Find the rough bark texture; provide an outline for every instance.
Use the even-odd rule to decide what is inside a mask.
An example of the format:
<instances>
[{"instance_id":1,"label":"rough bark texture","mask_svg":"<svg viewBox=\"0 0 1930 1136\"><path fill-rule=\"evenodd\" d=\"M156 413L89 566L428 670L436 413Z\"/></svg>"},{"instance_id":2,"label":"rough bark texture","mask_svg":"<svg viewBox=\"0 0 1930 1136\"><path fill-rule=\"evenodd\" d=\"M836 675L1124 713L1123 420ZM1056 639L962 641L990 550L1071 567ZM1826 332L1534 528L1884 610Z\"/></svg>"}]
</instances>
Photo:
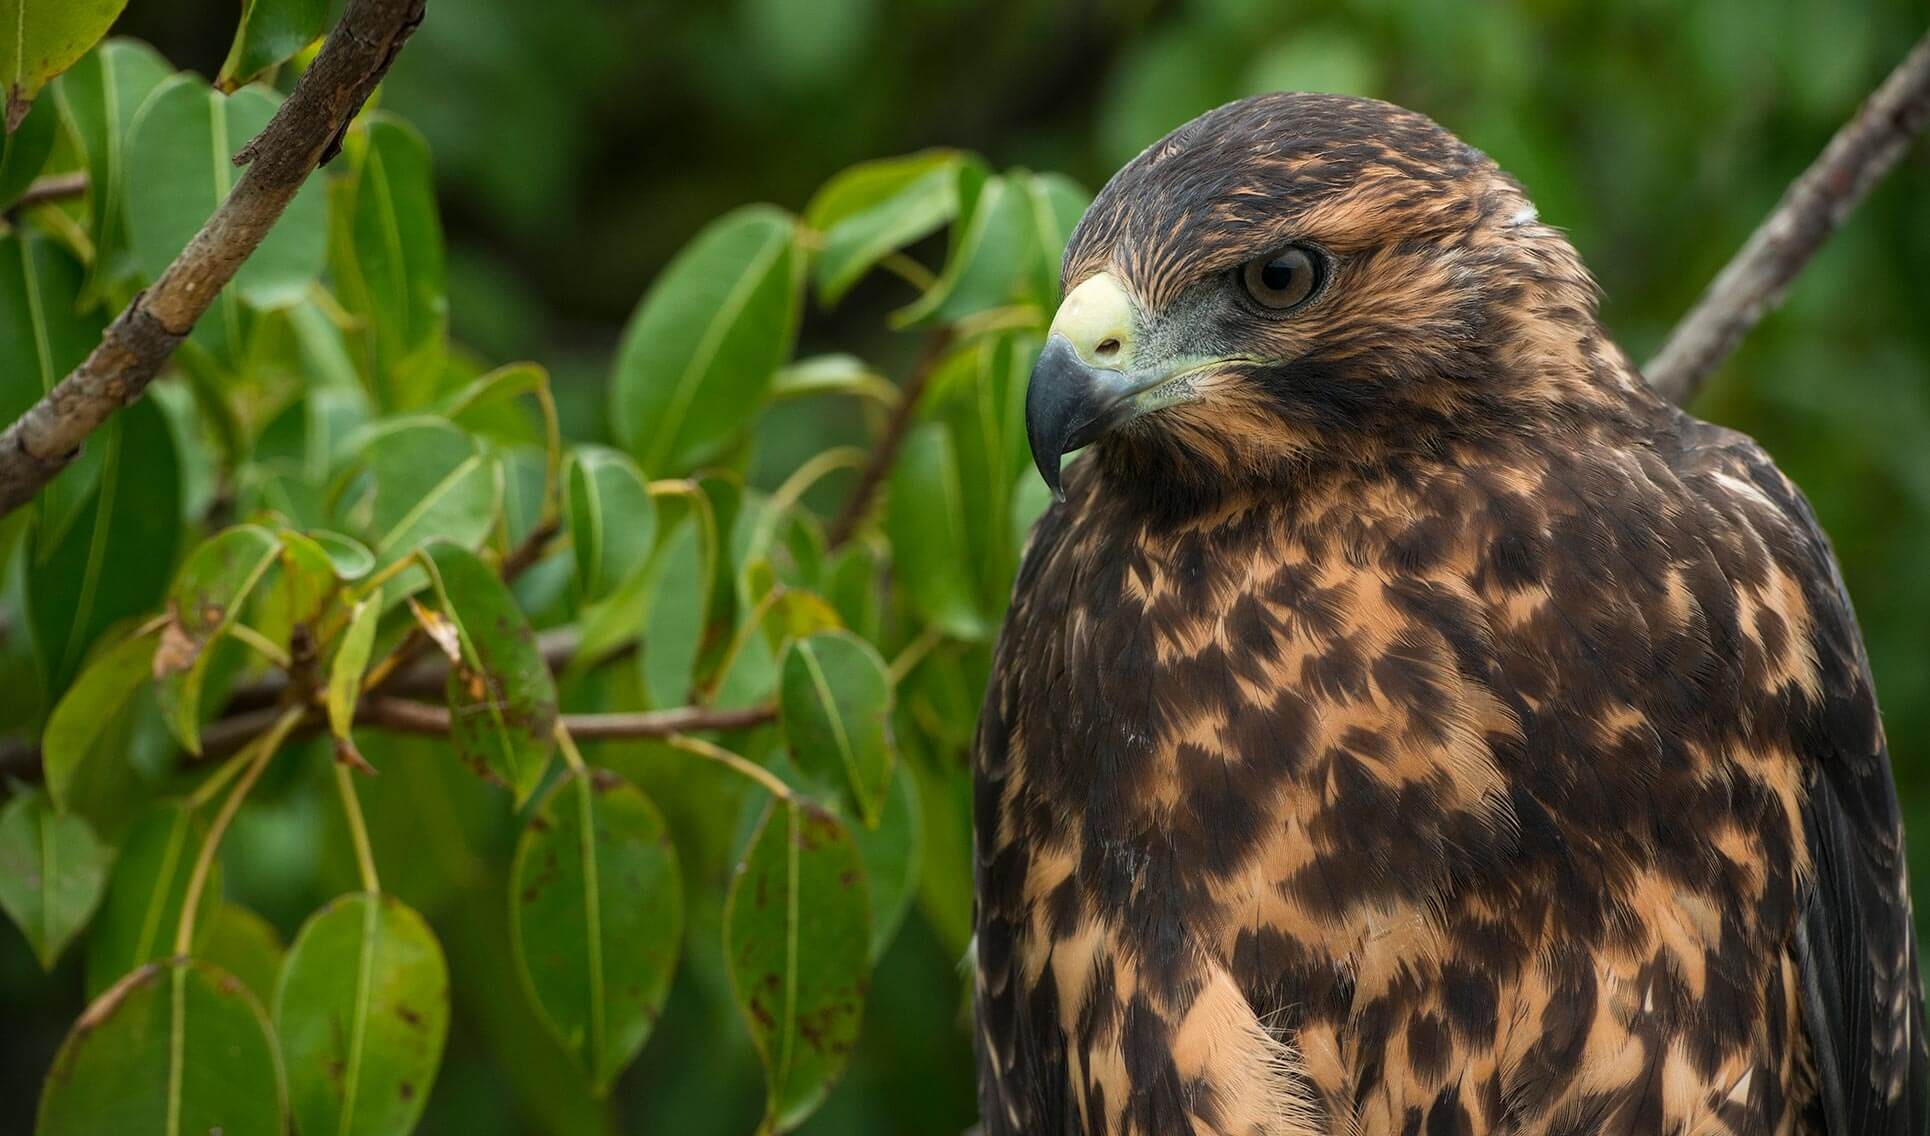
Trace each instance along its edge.
<instances>
[{"instance_id":1,"label":"rough bark texture","mask_svg":"<svg viewBox=\"0 0 1930 1136\"><path fill-rule=\"evenodd\" d=\"M337 153L344 131L423 16L425 0L353 0L317 57L265 129L235 157L246 170L233 190L168 268L112 322L89 357L0 435L0 517L23 505L70 462L88 436L116 410L139 397L247 257L255 250L309 174Z\"/></svg>"},{"instance_id":2,"label":"rough bark texture","mask_svg":"<svg viewBox=\"0 0 1930 1136\"><path fill-rule=\"evenodd\" d=\"M1810 167L1789 187L1775 208L1726 266L1643 372L1656 391L1680 405L1694 397L1705 379L1729 356L1744 335L1782 300L1792 280L1872 187L1896 162L1930 118L1930 35L1926 35L1838 132Z\"/></svg>"}]
</instances>

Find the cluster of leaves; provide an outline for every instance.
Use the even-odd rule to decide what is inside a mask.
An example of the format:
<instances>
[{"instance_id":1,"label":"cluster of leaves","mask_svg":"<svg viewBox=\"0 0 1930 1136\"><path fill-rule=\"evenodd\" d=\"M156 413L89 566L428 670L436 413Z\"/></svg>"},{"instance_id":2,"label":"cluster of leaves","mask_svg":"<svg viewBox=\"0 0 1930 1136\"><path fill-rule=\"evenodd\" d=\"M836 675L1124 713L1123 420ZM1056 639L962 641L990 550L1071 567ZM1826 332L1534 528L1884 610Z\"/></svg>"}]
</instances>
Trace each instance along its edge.
<instances>
[{"instance_id":1,"label":"cluster of leaves","mask_svg":"<svg viewBox=\"0 0 1930 1136\"><path fill-rule=\"evenodd\" d=\"M506 902L519 1009L548 1027L585 1095L602 1096L639 1054L682 972L722 973L766 1072L765 1130L795 1128L821 1103L857 1044L871 970L916 900L956 949L969 921L961 752L1024 532L1045 501L1024 457L1023 386L1052 306L1062 242L1087 200L1071 183L940 150L858 166L829 181L799 216L765 204L732 211L696 235L639 302L611 368L607 443L563 440L544 369L528 362L490 369L447 335L444 258L427 144L405 121L371 110L348 132L344 160L309 183L179 352L172 378L117 416L31 508L0 528L9 703L0 727L38 740L40 785L15 784L0 816L0 903L48 968L80 940L89 1002L57 1056L40 1101L39 1130L400 1133L422 1115L462 993L431 920L436 894L417 885L413 827L471 797L439 779L429 799L387 785L459 764L502 791L493 811L519 827L507 869L489 885ZM7 81L22 103L71 62L19 122L0 161L0 209L42 175L85 171L86 197L15 211L0 234L0 416L14 417L84 357L109 315L168 264L230 187L233 154L267 122L326 5L250 0L218 84L179 72L144 44L112 39ZM302 918L290 946L226 878L292 870L230 849L264 813L318 796L332 808L355 883ZM891 325L924 338L926 363L903 390L852 355L794 358L799 321L881 270L912 291ZM842 415L863 443L801 456L774 491L753 489L745 476L791 413ZM907 253L944 235L948 251L935 270ZM21 0L36 19L89 7Z\"/></svg>"}]
</instances>

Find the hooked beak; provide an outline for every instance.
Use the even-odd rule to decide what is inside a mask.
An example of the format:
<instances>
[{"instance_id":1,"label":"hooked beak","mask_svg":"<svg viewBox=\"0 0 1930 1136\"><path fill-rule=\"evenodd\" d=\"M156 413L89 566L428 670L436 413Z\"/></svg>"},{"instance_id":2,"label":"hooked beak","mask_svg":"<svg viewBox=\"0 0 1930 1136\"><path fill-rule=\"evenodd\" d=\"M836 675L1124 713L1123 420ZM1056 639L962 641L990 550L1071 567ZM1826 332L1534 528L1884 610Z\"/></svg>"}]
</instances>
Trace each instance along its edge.
<instances>
[{"instance_id":1,"label":"hooked beak","mask_svg":"<svg viewBox=\"0 0 1930 1136\"><path fill-rule=\"evenodd\" d=\"M1027 437L1037 469L1056 499L1064 500L1060 474L1062 455L1086 446L1109 431L1153 409L1184 400L1191 393L1186 382L1174 383L1175 371L1167 365L1136 370L1134 350L1135 305L1122 285L1110 273L1100 272L1079 285L1065 299L1054 318L1046 344L1030 376L1026 401Z\"/></svg>"}]
</instances>

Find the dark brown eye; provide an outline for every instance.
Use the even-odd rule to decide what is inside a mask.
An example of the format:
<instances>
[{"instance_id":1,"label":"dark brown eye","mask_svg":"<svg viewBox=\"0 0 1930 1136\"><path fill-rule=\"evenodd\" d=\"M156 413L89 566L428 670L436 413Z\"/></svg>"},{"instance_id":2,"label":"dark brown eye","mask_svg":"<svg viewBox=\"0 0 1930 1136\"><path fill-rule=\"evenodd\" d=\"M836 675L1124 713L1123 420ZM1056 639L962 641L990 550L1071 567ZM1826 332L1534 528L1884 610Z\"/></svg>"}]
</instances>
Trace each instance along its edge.
<instances>
[{"instance_id":1,"label":"dark brown eye","mask_svg":"<svg viewBox=\"0 0 1930 1136\"><path fill-rule=\"evenodd\" d=\"M1300 246L1291 246L1247 263L1239 271L1241 283L1248 295L1261 306L1272 311L1285 312L1302 304L1314 293L1320 282L1320 263L1316 254Z\"/></svg>"}]
</instances>

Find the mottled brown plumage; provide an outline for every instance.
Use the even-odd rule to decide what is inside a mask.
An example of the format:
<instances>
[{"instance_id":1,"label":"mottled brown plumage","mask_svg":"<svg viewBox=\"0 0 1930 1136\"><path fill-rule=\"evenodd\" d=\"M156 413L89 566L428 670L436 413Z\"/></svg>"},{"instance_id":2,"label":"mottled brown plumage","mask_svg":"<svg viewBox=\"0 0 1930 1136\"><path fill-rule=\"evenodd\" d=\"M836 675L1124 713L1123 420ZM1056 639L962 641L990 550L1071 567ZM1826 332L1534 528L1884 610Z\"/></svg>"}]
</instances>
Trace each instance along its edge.
<instances>
[{"instance_id":1,"label":"mottled brown plumage","mask_svg":"<svg viewBox=\"0 0 1930 1136\"><path fill-rule=\"evenodd\" d=\"M1562 234L1537 220L1518 184L1425 117L1372 101L1286 94L1234 103L1180 128L1118 173L1077 228L1063 264L1067 290L1110 273L1133 311L1127 355L1190 368L1130 421L1114 412L1032 538L1000 644L976 742L977 1013L983 1121L989 1134L1916 1133L1923 1131L1924 1037L1900 823L1864 649L1826 541L1802 496L1751 440L1686 416L1653 396L1597 322L1594 286ZM1237 266L1296 241L1320 253L1326 278L1305 306L1281 315L1240 300Z\"/></svg>"}]
</instances>

